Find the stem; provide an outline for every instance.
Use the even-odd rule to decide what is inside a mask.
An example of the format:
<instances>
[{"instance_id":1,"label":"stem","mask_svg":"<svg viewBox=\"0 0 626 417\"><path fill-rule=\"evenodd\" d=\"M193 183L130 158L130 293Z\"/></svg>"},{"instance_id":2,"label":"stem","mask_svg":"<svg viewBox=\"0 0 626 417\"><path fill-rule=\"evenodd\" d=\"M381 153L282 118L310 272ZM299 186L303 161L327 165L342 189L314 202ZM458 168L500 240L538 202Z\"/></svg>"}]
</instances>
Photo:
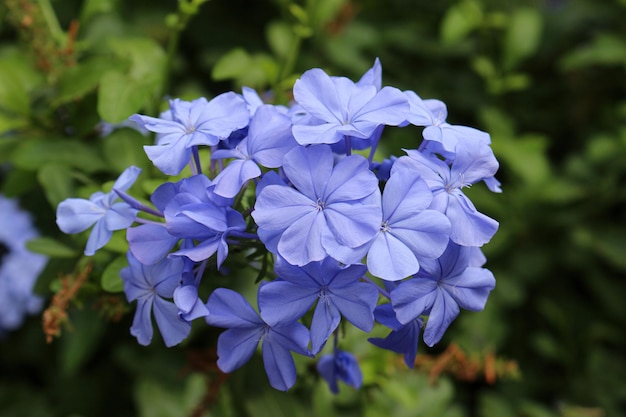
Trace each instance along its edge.
<instances>
[{"instance_id":1,"label":"stem","mask_svg":"<svg viewBox=\"0 0 626 417\"><path fill-rule=\"evenodd\" d=\"M54 10L51 5L49 0L37 0L43 17L53 38L60 45L64 45L65 34L60 25L57 18Z\"/></svg>"},{"instance_id":2,"label":"stem","mask_svg":"<svg viewBox=\"0 0 626 417\"><path fill-rule=\"evenodd\" d=\"M390 300L390 294L385 290L375 283L368 277L363 275L362 280L369 283L374 286L378 290L380 294Z\"/></svg>"}]
</instances>

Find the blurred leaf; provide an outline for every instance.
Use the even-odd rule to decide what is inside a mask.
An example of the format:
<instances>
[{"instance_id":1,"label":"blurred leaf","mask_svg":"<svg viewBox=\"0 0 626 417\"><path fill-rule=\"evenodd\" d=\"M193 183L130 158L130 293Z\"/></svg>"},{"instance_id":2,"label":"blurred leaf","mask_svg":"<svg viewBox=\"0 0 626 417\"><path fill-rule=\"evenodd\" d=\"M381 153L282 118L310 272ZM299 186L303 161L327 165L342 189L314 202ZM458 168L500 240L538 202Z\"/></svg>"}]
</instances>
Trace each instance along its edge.
<instances>
[{"instance_id":1,"label":"blurred leaf","mask_svg":"<svg viewBox=\"0 0 626 417\"><path fill-rule=\"evenodd\" d=\"M141 417L160 417L183 416L190 415L195 407L199 405L207 389L204 375L195 373L185 378L184 383L171 386L161 383L158 380L145 378L140 379L136 385L134 392L135 399L138 410Z\"/></svg>"},{"instance_id":2,"label":"blurred leaf","mask_svg":"<svg viewBox=\"0 0 626 417\"><path fill-rule=\"evenodd\" d=\"M98 154L95 149L85 144L69 140L39 139L30 139L28 140L23 140L16 148L13 154L13 161L16 166L29 170L37 170L43 165L49 163L56 163L78 168L85 172L90 173L106 169L106 165Z\"/></svg>"},{"instance_id":3,"label":"blurred leaf","mask_svg":"<svg viewBox=\"0 0 626 417\"><path fill-rule=\"evenodd\" d=\"M397 417L430 416L447 417L457 417L464 416L462 412L452 404L454 397L454 388L448 379L440 378L435 386L429 384L427 375L419 373L406 371L396 373L381 381L379 387L370 391L370 402L365 409L364 417L392 416Z\"/></svg>"},{"instance_id":4,"label":"blurred leaf","mask_svg":"<svg viewBox=\"0 0 626 417\"><path fill-rule=\"evenodd\" d=\"M269 46L274 54L278 57L284 58L288 53L295 36L290 26L284 22L280 21L276 21L269 24L266 29L266 35Z\"/></svg>"},{"instance_id":5,"label":"blurred leaf","mask_svg":"<svg viewBox=\"0 0 626 417\"><path fill-rule=\"evenodd\" d=\"M572 51L563 58L560 63L561 68L566 71L582 68L594 65L626 65L626 42L622 36L617 36L606 33L599 33L591 42Z\"/></svg>"},{"instance_id":6,"label":"blurred leaf","mask_svg":"<svg viewBox=\"0 0 626 417\"><path fill-rule=\"evenodd\" d=\"M238 87L245 86L258 89L263 88L275 81L278 75L278 63L270 56L266 54L259 54L249 55L244 49L237 48L230 51L221 58L215 65L212 72L212 77L217 81L229 79L234 79Z\"/></svg>"},{"instance_id":7,"label":"blurred leaf","mask_svg":"<svg viewBox=\"0 0 626 417\"><path fill-rule=\"evenodd\" d=\"M99 90L98 99L98 113L102 120L112 123L118 123L124 121L133 114L138 112L152 96L154 91L154 84L144 81L116 71L109 71L102 77Z\"/></svg>"},{"instance_id":8,"label":"blurred leaf","mask_svg":"<svg viewBox=\"0 0 626 417\"><path fill-rule=\"evenodd\" d=\"M54 100L54 106L78 99L82 97L96 88L105 74L116 67L115 61L110 58L101 57L97 57L73 67L64 71L59 81L57 96Z\"/></svg>"},{"instance_id":9,"label":"blurred leaf","mask_svg":"<svg viewBox=\"0 0 626 417\"><path fill-rule=\"evenodd\" d=\"M533 54L539 45L542 32L542 16L537 9L525 8L519 8L514 10L511 16L504 39L504 48L503 65L505 69L512 69L523 59Z\"/></svg>"},{"instance_id":10,"label":"blurred leaf","mask_svg":"<svg viewBox=\"0 0 626 417\"><path fill-rule=\"evenodd\" d=\"M0 60L0 114L11 115L12 117L21 116L28 116L30 113L30 91L42 83L43 79L39 73L33 70L31 63L27 57L16 52L8 49L8 51L1 51Z\"/></svg>"},{"instance_id":11,"label":"blurred leaf","mask_svg":"<svg viewBox=\"0 0 626 417\"><path fill-rule=\"evenodd\" d=\"M27 249L33 252L56 258L69 258L77 256L78 254L75 250L50 237L40 237L29 240L26 244Z\"/></svg>"},{"instance_id":12,"label":"blurred leaf","mask_svg":"<svg viewBox=\"0 0 626 417\"><path fill-rule=\"evenodd\" d=\"M616 227L608 230L590 230L582 228L576 228L573 233L572 237L574 242L600 256L612 265L626 272L626 236L624 228L618 228Z\"/></svg>"},{"instance_id":13,"label":"blurred leaf","mask_svg":"<svg viewBox=\"0 0 626 417\"><path fill-rule=\"evenodd\" d=\"M35 174L33 171L14 168L7 173L3 182L2 191L5 196L19 196L34 188L37 182Z\"/></svg>"},{"instance_id":14,"label":"blurred leaf","mask_svg":"<svg viewBox=\"0 0 626 417\"><path fill-rule=\"evenodd\" d=\"M149 166L149 161L143 150L143 145L146 144L147 138L142 135L134 129L126 128L124 129L117 129L102 141L105 156L108 164L116 171L121 172L129 166L134 165L146 170Z\"/></svg>"},{"instance_id":15,"label":"blurred leaf","mask_svg":"<svg viewBox=\"0 0 626 417\"><path fill-rule=\"evenodd\" d=\"M443 18L440 30L442 41L447 44L456 44L462 40L475 29L479 27L482 22L483 14L480 4L472 0L463 0L449 8Z\"/></svg>"},{"instance_id":16,"label":"blurred leaf","mask_svg":"<svg viewBox=\"0 0 626 417\"><path fill-rule=\"evenodd\" d=\"M128 264L126 256L119 256L108 265L102 274L101 283L102 288L106 291L113 293L122 292L124 288L123 282L120 275L120 271L124 268L128 266Z\"/></svg>"},{"instance_id":17,"label":"blurred leaf","mask_svg":"<svg viewBox=\"0 0 626 417\"><path fill-rule=\"evenodd\" d=\"M81 25L87 25L92 17L98 14L102 14L109 13L115 10L118 0L87 0L83 2L81 11L80 18Z\"/></svg>"},{"instance_id":18,"label":"blurred leaf","mask_svg":"<svg viewBox=\"0 0 626 417\"><path fill-rule=\"evenodd\" d=\"M67 165L56 163L49 163L42 166L37 173L38 182L43 188L49 203L54 208L62 201L72 196L74 188L73 186L72 171Z\"/></svg>"},{"instance_id":19,"label":"blurred leaf","mask_svg":"<svg viewBox=\"0 0 626 417\"><path fill-rule=\"evenodd\" d=\"M73 331L64 333L60 340L61 348L61 369L63 373L70 376L76 374L81 366L93 355L97 347L100 345L105 328L105 324L95 311L89 309L77 310L75 309L70 311L70 318Z\"/></svg>"},{"instance_id":20,"label":"blurred leaf","mask_svg":"<svg viewBox=\"0 0 626 417\"><path fill-rule=\"evenodd\" d=\"M312 11L314 24L318 31L326 25L336 18L342 9L348 2L347 0L318 0L315 4L314 10Z\"/></svg>"},{"instance_id":21,"label":"blurred leaf","mask_svg":"<svg viewBox=\"0 0 626 417\"><path fill-rule=\"evenodd\" d=\"M150 38L146 37L115 37L109 39L108 44L112 51L120 57L128 59L130 62L129 76L136 81L140 81L144 83L158 86L163 76L163 69L165 64L166 58L164 50L157 42Z\"/></svg>"},{"instance_id":22,"label":"blurred leaf","mask_svg":"<svg viewBox=\"0 0 626 417\"><path fill-rule=\"evenodd\" d=\"M250 398L246 402L246 410L250 416L261 417L295 417L293 416L303 417L312 416L309 408L304 405L297 399L287 393L274 390L265 390L261 395Z\"/></svg>"},{"instance_id":23,"label":"blurred leaf","mask_svg":"<svg viewBox=\"0 0 626 417\"><path fill-rule=\"evenodd\" d=\"M212 78L218 81L222 80L239 78L249 69L251 61L250 55L242 48L235 48L221 57L215 65L212 71Z\"/></svg>"}]
</instances>

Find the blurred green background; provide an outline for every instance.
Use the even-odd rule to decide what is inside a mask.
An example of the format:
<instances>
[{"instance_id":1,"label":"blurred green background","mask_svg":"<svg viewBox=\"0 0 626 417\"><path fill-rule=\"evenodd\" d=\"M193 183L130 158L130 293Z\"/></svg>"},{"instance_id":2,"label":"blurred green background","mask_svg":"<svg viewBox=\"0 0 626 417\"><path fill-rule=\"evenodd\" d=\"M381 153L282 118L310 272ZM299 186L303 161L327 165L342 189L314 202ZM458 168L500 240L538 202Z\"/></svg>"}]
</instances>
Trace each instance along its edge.
<instances>
[{"instance_id":1,"label":"blurred green background","mask_svg":"<svg viewBox=\"0 0 626 417\"><path fill-rule=\"evenodd\" d=\"M4 0L0 10L0 193L19 198L23 206L34 213L39 230L54 241L41 240L35 248L53 256L36 289L49 298L60 287L60 275L74 271L82 241L61 236L53 220L56 204L69 196L88 196L100 182L112 180L130 163L151 171L140 145L148 140L130 129L120 129L105 140L99 138L98 121L117 123L136 111L154 115L164 108L160 96L191 98L214 95L246 85L268 93L276 102L287 102L294 79L313 66L357 80L379 56L383 66L383 84L413 90L423 98L438 98L448 105L450 123L476 127L491 133L503 194L490 194L482 184L467 191L480 210L500 221L500 230L484 250L498 283L482 313L463 312L436 348L420 347L416 370L406 370L397 355L372 348L359 331L348 331L344 343L360 358L366 380L358 392L346 386L333 398L308 361L298 362L299 380L287 395L270 389L258 359L225 378L214 368L216 331L196 326L189 342L168 351L157 338L149 349L138 346L128 331L133 316L118 289L105 278L123 249L122 235L93 260L96 279L85 284L69 309L69 326L51 343L46 345L40 317L31 317L24 327L0 341L0 416L296 416L615 417L626 415L626 22L625 0L306 0L211 0L197 8L191 1L181 13L175 0ZM419 144L419 129L386 130L385 152L395 154ZM145 180L135 191L147 193L155 184ZM230 285L227 278L216 278L218 285Z\"/></svg>"}]
</instances>

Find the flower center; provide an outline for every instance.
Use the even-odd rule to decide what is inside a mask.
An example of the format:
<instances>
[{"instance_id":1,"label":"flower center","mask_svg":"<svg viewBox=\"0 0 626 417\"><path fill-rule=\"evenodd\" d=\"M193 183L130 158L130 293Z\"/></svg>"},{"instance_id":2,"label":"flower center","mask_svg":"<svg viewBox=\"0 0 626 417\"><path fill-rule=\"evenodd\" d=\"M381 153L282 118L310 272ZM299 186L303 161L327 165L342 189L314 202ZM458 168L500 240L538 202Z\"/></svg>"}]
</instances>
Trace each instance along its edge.
<instances>
[{"instance_id":1,"label":"flower center","mask_svg":"<svg viewBox=\"0 0 626 417\"><path fill-rule=\"evenodd\" d=\"M326 206L326 203L319 198L318 198L315 205L315 208L318 212L323 210Z\"/></svg>"},{"instance_id":2,"label":"flower center","mask_svg":"<svg viewBox=\"0 0 626 417\"><path fill-rule=\"evenodd\" d=\"M386 220L381 223L380 230L382 232L389 232L391 229L389 225L389 221L387 220Z\"/></svg>"}]
</instances>

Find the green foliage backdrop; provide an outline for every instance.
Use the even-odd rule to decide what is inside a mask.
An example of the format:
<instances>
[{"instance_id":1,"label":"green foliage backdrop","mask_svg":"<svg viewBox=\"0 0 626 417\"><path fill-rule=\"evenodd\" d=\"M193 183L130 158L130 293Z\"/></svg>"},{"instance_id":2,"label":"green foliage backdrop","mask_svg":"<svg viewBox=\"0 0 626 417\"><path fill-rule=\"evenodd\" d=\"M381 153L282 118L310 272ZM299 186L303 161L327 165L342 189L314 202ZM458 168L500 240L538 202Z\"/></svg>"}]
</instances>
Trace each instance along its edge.
<instances>
[{"instance_id":1,"label":"green foliage backdrop","mask_svg":"<svg viewBox=\"0 0 626 417\"><path fill-rule=\"evenodd\" d=\"M137 111L152 115L165 108L161 96L195 98L247 86L272 93L274 102L287 102L292 82L306 69L317 67L356 79L380 57L384 83L444 101L456 119L449 121L489 131L501 166L498 176L504 192L495 197L478 185L469 192L481 211L500 221L500 231L484 250L498 282L484 312L463 314L436 348L419 347L423 365L407 371L395 355L371 350L357 334L345 336L362 362L366 385L357 393L345 386L335 398L307 363L298 364L301 379L287 395L269 389L260 366L250 365L225 378L214 368L214 331L195 328L190 341L169 351L156 341L148 348L139 347L127 331L132 320L117 277L124 248L122 234L91 260L97 280L88 280L69 304L67 322L60 336L47 345L39 316L29 318L24 327L0 341L0 416L350 416L619 417L626 409L626 24L625 0L449 0L436 2L416 0L213 0L209 2L152 0L7 0L0 7L0 193L17 198L33 215L44 238L31 242L31 249L52 256L36 288L48 301L61 287L61 276L72 274L87 236L66 237L57 230L54 219L55 205L69 196L89 196L99 182L112 180L131 163L158 177L140 149L149 140L131 129L117 130L105 140L99 138L98 122L120 123ZM387 150L396 152L416 141L415 132L392 131ZM137 195L147 196L155 184L148 180L134 186ZM462 377L470 362L479 370L472 376ZM239 277L236 284L244 287L255 278Z\"/></svg>"}]
</instances>

